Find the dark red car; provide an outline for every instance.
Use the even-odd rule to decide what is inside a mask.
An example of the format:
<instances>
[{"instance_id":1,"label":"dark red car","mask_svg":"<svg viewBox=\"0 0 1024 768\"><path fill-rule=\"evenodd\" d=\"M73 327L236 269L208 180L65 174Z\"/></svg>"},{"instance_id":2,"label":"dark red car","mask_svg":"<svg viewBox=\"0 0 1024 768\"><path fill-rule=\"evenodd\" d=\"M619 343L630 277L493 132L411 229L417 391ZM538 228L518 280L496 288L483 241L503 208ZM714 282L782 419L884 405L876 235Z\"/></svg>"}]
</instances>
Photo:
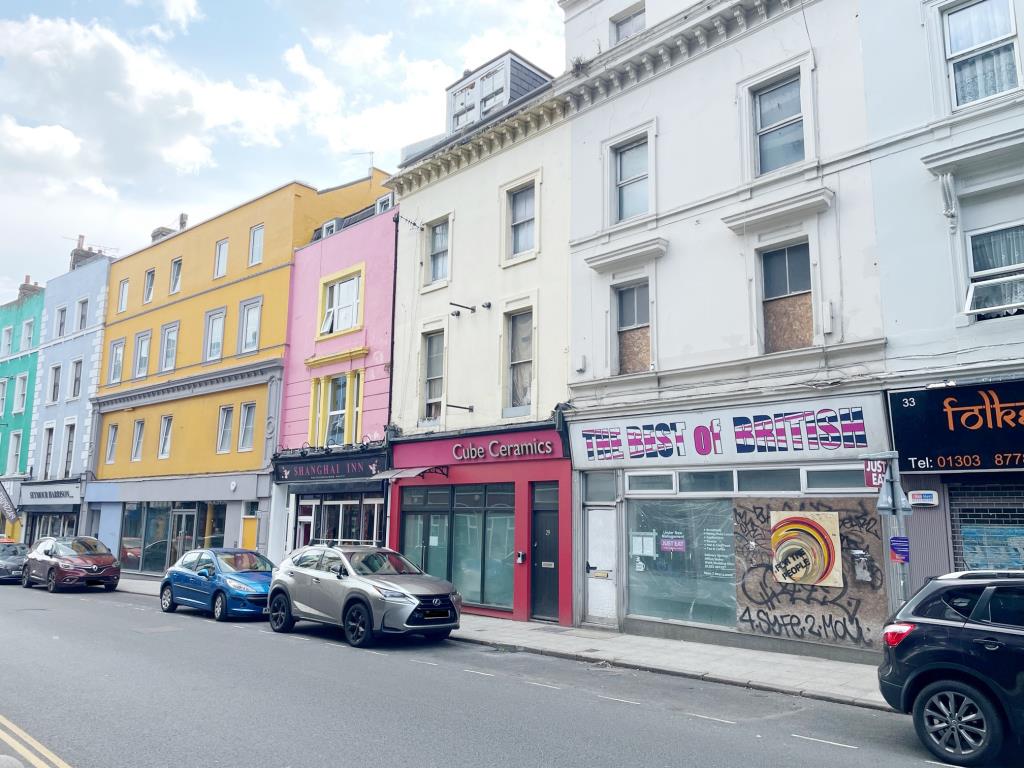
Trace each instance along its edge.
<instances>
[{"instance_id":1,"label":"dark red car","mask_svg":"<svg viewBox=\"0 0 1024 768\"><path fill-rule=\"evenodd\" d=\"M59 538L47 537L37 541L28 553L22 574L22 587L29 588L38 583L45 584L48 591L55 592L65 587L102 585L106 591L116 590L120 577L120 563L102 542L92 537L65 537Z\"/></svg>"}]
</instances>

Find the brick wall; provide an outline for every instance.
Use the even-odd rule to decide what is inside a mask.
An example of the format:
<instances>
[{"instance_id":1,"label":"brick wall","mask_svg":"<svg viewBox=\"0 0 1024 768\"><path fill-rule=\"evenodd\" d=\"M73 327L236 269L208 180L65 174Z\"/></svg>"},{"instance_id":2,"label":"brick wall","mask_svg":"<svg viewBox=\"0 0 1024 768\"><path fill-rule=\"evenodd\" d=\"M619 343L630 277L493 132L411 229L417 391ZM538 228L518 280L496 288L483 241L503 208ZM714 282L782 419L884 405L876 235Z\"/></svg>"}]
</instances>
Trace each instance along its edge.
<instances>
[{"instance_id":1,"label":"brick wall","mask_svg":"<svg viewBox=\"0 0 1024 768\"><path fill-rule=\"evenodd\" d=\"M952 484L948 486L954 561L954 567L958 570L966 569L968 565L964 556L964 528L980 528L988 526L999 526L1005 528L1020 528L1020 540L1024 540L1024 484L1015 485L1003 484ZM1016 537L1008 539L1004 536L993 540L979 547L975 544L975 551L991 558L997 564L1005 563L1008 555L1012 561L1014 550L1024 559L1024 554ZM1024 567L1024 563L1017 563L1015 567Z\"/></svg>"}]
</instances>

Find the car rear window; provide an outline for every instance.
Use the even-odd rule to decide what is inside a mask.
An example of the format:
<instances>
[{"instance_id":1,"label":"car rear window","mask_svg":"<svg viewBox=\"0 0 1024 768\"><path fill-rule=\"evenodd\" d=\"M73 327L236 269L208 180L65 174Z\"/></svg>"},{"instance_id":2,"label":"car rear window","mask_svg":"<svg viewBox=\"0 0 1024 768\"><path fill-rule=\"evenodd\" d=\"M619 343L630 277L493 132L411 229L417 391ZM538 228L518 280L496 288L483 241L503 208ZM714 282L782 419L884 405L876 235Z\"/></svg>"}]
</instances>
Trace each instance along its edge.
<instances>
[{"instance_id":1,"label":"car rear window","mask_svg":"<svg viewBox=\"0 0 1024 768\"><path fill-rule=\"evenodd\" d=\"M925 599L914 611L914 615L918 617L954 621L965 621L970 615L984 591L984 586L963 586L943 590Z\"/></svg>"}]
</instances>

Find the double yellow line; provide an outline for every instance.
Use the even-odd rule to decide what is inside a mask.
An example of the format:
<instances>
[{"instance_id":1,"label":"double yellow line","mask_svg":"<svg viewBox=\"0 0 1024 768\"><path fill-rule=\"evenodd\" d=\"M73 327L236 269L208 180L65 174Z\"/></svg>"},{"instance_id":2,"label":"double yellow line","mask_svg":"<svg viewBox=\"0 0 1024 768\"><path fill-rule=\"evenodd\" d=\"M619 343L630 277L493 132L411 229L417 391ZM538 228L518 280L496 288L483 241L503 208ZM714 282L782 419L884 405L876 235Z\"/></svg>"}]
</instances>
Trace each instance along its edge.
<instances>
[{"instance_id":1,"label":"double yellow line","mask_svg":"<svg viewBox=\"0 0 1024 768\"><path fill-rule=\"evenodd\" d=\"M23 730L6 718L0 715L0 741L4 742L33 768L72 768L67 763Z\"/></svg>"}]
</instances>

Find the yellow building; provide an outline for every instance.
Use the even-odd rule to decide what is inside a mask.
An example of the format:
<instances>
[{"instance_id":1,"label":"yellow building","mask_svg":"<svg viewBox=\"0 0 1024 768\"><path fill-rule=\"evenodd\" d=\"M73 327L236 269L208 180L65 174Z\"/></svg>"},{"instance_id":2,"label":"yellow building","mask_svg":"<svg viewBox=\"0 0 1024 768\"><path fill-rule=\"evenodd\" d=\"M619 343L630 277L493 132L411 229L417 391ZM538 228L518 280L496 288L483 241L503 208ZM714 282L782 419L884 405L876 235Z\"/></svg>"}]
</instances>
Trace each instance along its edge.
<instances>
[{"instance_id":1,"label":"yellow building","mask_svg":"<svg viewBox=\"0 0 1024 768\"><path fill-rule=\"evenodd\" d=\"M154 231L152 245L113 262L108 277L103 345L95 403L99 416L92 464L96 479L87 485L86 502L94 514L98 511L103 540L119 541L119 556L124 570L162 571L185 550L201 546L256 546L268 534L258 527L269 508L271 457L277 446L289 300L316 301L316 297L289 297L294 249L309 242L324 223L374 205L390 193L382 186L389 174L374 169L368 177L323 191L295 181L196 225L176 231L163 228Z\"/></svg>"}]
</instances>

